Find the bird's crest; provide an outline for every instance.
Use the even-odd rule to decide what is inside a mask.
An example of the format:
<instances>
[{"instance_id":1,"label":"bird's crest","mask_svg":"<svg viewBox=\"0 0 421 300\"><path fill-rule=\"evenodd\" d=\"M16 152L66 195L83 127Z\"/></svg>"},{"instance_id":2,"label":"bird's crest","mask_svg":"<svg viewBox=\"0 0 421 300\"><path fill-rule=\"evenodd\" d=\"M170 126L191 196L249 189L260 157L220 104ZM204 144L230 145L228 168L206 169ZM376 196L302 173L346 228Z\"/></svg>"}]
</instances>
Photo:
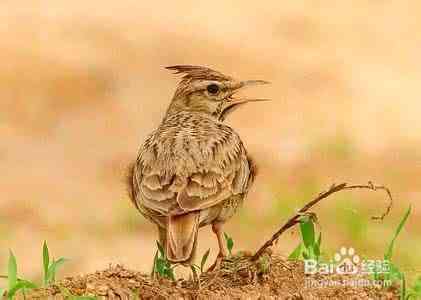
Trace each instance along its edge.
<instances>
[{"instance_id":1,"label":"bird's crest","mask_svg":"<svg viewBox=\"0 0 421 300\"><path fill-rule=\"evenodd\" d=\"M174 74L182 74L182 82L188 82L192 80L208 80L225 81L232 80L232 78L219 72L214 70L207 67L200 66L184 65L176 65L174 66L169 66L165 68L174 72L175 70Z\"/></svg>"}]
</instances>

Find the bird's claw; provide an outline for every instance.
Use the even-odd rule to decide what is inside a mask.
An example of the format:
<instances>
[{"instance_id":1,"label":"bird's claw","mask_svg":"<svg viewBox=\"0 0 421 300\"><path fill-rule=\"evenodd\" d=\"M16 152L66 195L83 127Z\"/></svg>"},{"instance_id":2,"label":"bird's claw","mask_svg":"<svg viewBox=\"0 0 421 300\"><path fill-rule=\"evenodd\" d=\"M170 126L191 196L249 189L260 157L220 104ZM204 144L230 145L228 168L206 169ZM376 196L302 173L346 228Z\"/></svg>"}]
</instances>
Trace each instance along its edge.
<instances>
[{"instance_id":1,"label":"bird's claw","mask_svg":"<svg viewBox=\"0 0 421 300\"><path fill-rule=\"evenodd\" d=\"M225 256L220 253L215 260L215 262L208 268L207 272L212 272L220 270L222 262L226 256Z\"/></svg>"}]
</instances>

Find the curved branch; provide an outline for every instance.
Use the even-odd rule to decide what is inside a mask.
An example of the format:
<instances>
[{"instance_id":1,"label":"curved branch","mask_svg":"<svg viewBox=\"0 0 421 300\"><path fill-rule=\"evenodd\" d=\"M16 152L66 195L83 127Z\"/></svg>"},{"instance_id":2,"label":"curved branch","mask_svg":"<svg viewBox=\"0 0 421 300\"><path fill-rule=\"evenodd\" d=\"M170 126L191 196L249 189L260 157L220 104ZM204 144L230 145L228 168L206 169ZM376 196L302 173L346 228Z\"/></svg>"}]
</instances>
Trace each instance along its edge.
<instances>
[{"instance_id":1,"label":"curved branch","mask_svg":"<svg viewBox=\"0 0 421 300\"><path fill-rule=\"evenodd\" d=\"M371 181L366 185L347 185L347 183L342 183L338 185L334 184L326 191L321 193L314 199L309 202L302 208L291 218L276 232L273 235L268 241L266 241L252 257L251 260L254 261L258 259L266 250L273 245L282 234L290 228L296 225L299 221L301 216L305 213L311 208L322 200L328 197L333 194L343 190L358 189L368 189L373 191L382 190L386 191L387 195L388 195L389 203L385 211L382 215L378 216L373 216L372 219L377 220L383 220L389 213L393 205L393 199L390 191L387 187L381 186L375 186Z\"/></svg>"}]
</instances>

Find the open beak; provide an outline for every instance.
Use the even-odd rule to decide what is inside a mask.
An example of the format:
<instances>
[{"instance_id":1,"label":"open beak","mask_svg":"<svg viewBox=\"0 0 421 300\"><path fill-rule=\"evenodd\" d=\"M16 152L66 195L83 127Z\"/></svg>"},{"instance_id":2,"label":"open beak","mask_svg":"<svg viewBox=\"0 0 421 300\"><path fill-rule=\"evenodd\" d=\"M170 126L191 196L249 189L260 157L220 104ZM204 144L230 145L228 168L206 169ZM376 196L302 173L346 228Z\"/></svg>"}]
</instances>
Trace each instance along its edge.
<instances>
[{"instance_id":1,"label":"open beak","mask_svg":"<svg viewBox=\"0 0 421 300\"><path fill-rule=\"evenodd\" d=\"M253 102L259 102L270 101L270 99L254 98L243 98L245 97L238 98L232 97L241 89L247 87L259 85L269 84L270 82L262 80L249 80L245 81L241 81L235 84L232 88L233 92L232 93L227 99L222 110L221 117L220 115L220 120L223 121L229 113L233 112L233 111L241 105L246 103Z\"/></svg>"}]
</instances>

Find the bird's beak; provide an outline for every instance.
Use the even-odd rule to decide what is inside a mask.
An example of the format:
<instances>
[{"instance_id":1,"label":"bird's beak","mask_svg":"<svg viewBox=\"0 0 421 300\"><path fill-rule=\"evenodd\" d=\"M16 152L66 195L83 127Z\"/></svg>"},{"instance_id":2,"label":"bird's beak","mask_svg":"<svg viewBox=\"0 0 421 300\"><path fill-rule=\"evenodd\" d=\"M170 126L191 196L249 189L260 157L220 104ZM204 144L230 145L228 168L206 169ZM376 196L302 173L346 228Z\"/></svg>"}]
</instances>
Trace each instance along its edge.
<instances>
[{"instance_id":1,"label":"bird's beak","mask_svg":"<svg viewBox=\"0 0 421 300\"><path fill-rule=\"evenodd\" d=\"M259 85L270 84L270 82L262 80L249 80L245 81L240 81L239 84L239 88L249 86L254 86Z\"/></svg>"},{"instance_id":2,"label":"bird's beak","mask_svg":"<svg viewBox=\"0 0 421 300\"><path fill-rule=\"evenodd\" d=\"M238 98L234 98L233 95L241 89L252 86L260 85L269 84L270 82L262 80L248 80L246 81L242 81L235 83L232 87L232 93L227 99L222 110L221 117L220 115L220 120L223 121L229 113L230 113L240 106L240 105L251 102L259 102L270 101L270 99L254 98L243 98L245 97Z\"/></svg>"}]
</instances>

